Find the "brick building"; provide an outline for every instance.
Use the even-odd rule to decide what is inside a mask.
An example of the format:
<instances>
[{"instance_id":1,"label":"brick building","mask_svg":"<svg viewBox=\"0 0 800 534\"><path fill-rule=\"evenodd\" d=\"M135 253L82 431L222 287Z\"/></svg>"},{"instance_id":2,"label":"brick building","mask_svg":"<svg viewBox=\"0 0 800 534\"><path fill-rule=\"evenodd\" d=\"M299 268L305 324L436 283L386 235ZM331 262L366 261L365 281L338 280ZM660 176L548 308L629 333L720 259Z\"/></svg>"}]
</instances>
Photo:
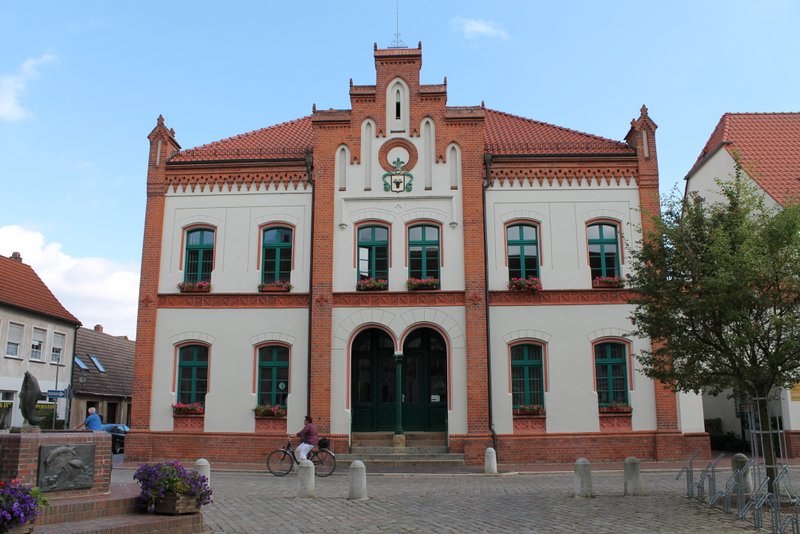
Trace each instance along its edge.
<instances>
[{"instance_id":1,"label":"brick building","mask_svg":"<svg viewBox=\"0 0 800 534\"><path fill-rule=\"evenodd\" d=\"M639 238L640 210L658 210L658 175L655 127L644 106L623 141L615 141L478 106L447 106L447 84L421 84L422 45L417 48L374 49L376 83L350 86L351 109L313 110L312 115L183 151L161 117L150 135L146 215L133 396L134 409L126 453L132 458L176 457L239 460L262 458L310 413L340 452L364 435L387 433L400 446L408 433L429 433L472 462L481 462L485 447L496 444L500 458L513 447L519 460L549 461L604 458L678 458L707 445L699 397L672 393L640 374L634 354L650 341L630 336L628 293L618 280L626 274L627 248ZM287 406L288 419L266 426L251 412L259 404ZM205 414L191 418L173 415L173 403L203 403Z\"/></svg>"}]
</instances>

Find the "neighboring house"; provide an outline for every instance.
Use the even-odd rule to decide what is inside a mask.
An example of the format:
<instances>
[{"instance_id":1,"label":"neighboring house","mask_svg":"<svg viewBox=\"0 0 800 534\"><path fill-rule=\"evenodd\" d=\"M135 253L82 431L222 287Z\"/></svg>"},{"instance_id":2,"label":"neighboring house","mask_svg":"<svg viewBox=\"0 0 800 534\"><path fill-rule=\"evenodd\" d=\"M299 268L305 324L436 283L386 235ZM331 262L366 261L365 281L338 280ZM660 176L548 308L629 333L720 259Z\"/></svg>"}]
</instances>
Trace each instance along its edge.
<instances>
[{"instance_id":1,"label":"neighboring house","mask_svg":"<svg viewBox=\"0 0 800 534\"><path fill-rule=\"evenodd\" d=\"M735 174L736 157L741 163L743 172L763 193L766 204L771 207L781 207L790 202L800 201L800 113L726 113L721 118L694 165L686 177L686 192L698 192L711 202L721 200L718 184L714 180L730 180ZM705 418L721 418L724 432L732 432L741 438L745 425L740 417L740 409L727 392L717 396L703 396ZM790 443L788 453L792 456L800 456L800 391L786 392L781 395L782 424Z\"/></svg>"},{"instance_id":2,"label":"neighboring house","mask_svg":"<svg viewBox=\"0 0 800 534\"><path fill-rule=\"evenodd\" d=\"M95 407L105 423L119 423L128 424L130 419L130 403L134 355L136 343L125 336L114 336L104 333L102 325L95 325L93 330L85 328L78 329L74 360L72 368L72 393L70 426L74 428L84 420L89 407Z\"/></svg>"},{"instance_id":3,"label":"neighboring house","mask_svg":"<svg viewBox=\"0 0 800 534\"><path fill-rule=\"evenodd\" d=\"M151 134L133 398L135 405L126 453L132 459L199 456L214 460L261 460L311 413L321 432L332 437L339 451L372 435L394 434L393 443L403 445L406 434L423 432L477 464L487 446L497 445L500 456L526 461L567 461L583 455L593 459L678 458L708 444L699 396L672 393L643 375L634 354L650 346L650 340L632 336L627 290L615 286L628 271L629 245L639 240L640 210L659 210L656 127L644 106L621 142L478 106L447 106L447 84L420 84L422 48L374 49L375 85L349 85L351 109L314 109L312 115L183 151L161 116ZM260 403L288 407L287 423L264 431L251 410ZM187 422L170 408L175 403L203 403L206 414ZM511 291L531 277L541 281L539 293Z\"/></svg>"},{"instance_id":4,"label":"neighboring house","mask_svg":"<svg viewBox=\"0 0 800 534\"><path fill-rule=\"evenodd\" d=\"M19 393L25 372L29 371L37 378L41 391L56 390L63 391L68 388L76 329L80 326L80 320L67 311L30 266L23 263L19 253L15 252L9 257L0 256L0 357L0 430L23 425L23 420L19 407ZM55 402L43 397L38 407L41 414L51 416L56 409L56 419L64 419L66 412L66 399L62 397Z\"/></svg>"}]
</instances>

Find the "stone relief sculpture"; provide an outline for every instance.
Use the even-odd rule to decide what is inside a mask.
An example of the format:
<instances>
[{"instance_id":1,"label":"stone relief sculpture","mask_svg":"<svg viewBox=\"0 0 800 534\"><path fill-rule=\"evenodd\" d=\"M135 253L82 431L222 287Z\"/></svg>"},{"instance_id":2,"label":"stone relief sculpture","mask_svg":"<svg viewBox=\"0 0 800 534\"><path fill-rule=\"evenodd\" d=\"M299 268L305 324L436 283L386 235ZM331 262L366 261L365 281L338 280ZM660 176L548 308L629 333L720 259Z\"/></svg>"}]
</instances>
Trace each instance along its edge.
<instances>
[{"instance_id":1,"label":"stone relief sculpture","mask_svg":"<svg viewBox=\"0 0 800 534\"><path fill-rule=\"evenodd\" d=\"M41 399L41 390L37 379L28 371L26 371L19 395L20 400L20 404L19 408L25 421L29 424L35 426L40 424L45 418L35 415L36 404Z\"/></svg>"},{"instance_id":2,"label":"stone relief sculpture","mask_svg":"<svg viewBox=\"0 0 800 534\"><path fill-rule=\"evenodd\" d=\"M42 446L40 453L38 484L42 491L50 491L85 488L93 487L95 444L82 444L72 445L62 444L64 445Z\"/></svg>"}]
</instances>

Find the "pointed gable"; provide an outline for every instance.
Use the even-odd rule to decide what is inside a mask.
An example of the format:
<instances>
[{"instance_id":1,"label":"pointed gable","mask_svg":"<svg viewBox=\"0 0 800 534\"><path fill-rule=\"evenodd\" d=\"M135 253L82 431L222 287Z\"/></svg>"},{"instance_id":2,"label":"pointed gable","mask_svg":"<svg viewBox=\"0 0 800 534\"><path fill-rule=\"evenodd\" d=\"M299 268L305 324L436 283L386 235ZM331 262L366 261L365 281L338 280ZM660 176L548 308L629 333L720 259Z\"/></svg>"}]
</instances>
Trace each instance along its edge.
<instances>
[{"instance_id":1,"label":"pointed gable","mask_svg":"<svg viewBox=\"0 0 800 534\"><path fill-rule=\"evenodd\" d=\"M486 152L493 154L579 154L632 155L636 152L627 144L538 121L486 108L484 141Z\"/></svg>"},{"instance_id":2,"label":"pointed gable","mask_svg":"<svg viewBox=\"0 0 800 534\"><path fill-rule=\"evenodd\" d=\"M168 162L173 163L211 161L227 161L261 159L277 159L301 156L312 148L312 134L311 117L307 116L302 118L246 133L176 153Z\"/></svg>"},{"instance_id":3,"label":"pointed gable","mask_svg":"<svg viewBox=\"0 0 800 534\"><path fill-rule=\"evenodd\" d=\"M0 304L43 315L77 325L81 324L79 320L68 311L63 306L31 267L19 260L0 256Z\"/></svg>"},{"instance_id":4,"label":"pointed gable","mask_svg":"<svg viewBox=\"0 0 800 534\"><path fill-rule=\"evenodd\" d=\"M800 197L800 113L726 113L721 118L687 176L687 180L697 171L708 158L722 148L728 151L731 155L738 154L745 171L756 182L775 200L782 205L791 200Z\"/></svg>"}]
</instances>

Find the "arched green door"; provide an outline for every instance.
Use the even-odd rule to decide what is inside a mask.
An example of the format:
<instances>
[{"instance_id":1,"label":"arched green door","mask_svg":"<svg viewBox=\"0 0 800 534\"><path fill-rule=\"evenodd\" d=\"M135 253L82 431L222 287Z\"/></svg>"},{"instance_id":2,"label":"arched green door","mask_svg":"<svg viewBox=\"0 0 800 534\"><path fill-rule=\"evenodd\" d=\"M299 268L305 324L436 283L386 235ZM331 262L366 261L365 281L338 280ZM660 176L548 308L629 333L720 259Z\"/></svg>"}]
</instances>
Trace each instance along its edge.
<instances>
[{"instance_id":1,"label":"arched green door","mask_svg":"<svg viewBox=\"0 0 800 534\"><path fill-rule=\"evenodd\" d=\"M421 328L411 333L405 341L401 368L402 378L402 425L405 431L446 431L447 405L447 368L446 345L441 335L433 329ZM379 329L368 329L357 335L352 346L351 377L352 432L390 431L395 430L397 393L396 368L393 341L387 333Z\"/></svg>"},{"instance_id":2,"label":"arched green door","mask_svg":"<svg viewBox=\"0 0 800 534\"><path fill-rule=\"evenodd\" d=\"M447 368L446 345L441 335L435 330L428 328L422 328L412 332L405 341L403 352L403 429L411 431L446 431L447 405Z\"/></svg>"}]
</instances>

